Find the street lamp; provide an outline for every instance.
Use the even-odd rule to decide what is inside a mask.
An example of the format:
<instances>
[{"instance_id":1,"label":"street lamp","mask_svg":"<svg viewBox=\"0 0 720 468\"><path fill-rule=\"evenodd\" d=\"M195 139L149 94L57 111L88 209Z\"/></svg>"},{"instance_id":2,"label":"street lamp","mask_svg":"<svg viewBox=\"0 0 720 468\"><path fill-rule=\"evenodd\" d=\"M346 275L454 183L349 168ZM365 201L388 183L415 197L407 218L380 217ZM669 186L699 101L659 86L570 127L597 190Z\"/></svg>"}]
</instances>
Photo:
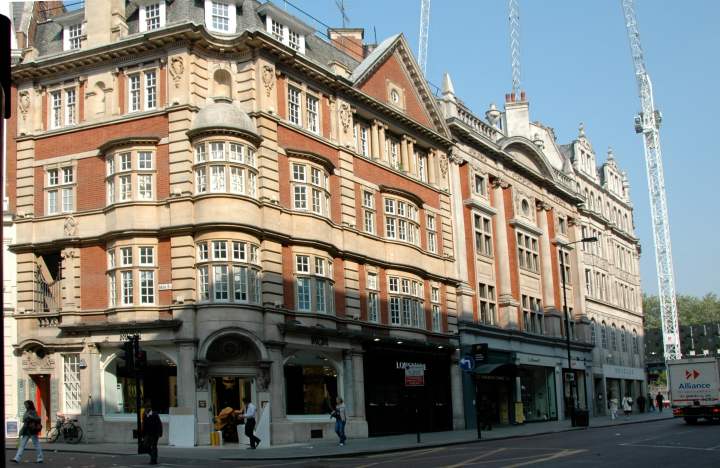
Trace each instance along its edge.
<instances>
[{"instance_id":1,"label":"street lamp","mask_svg":"<svg viewBox=\"0 0 720 468\"><path fill-rule=\"evenodd\" d=\"M572 369L571 352L570 329L569 313L567 308L565 263L564 262L563 247L578 243L598 242L598 238L594 236L592 237L586 237L574 242L566 243L558 243L559 249L562 281L563 295L563 305L565 321L565 327L568 367L568 373L573 376ZM565 400L570 412L571 424L575 426L574 410L575 412L575 403L573 395L573 391L577 384L574 379L570 381L570 393L569 398L566 396ZM563 393L565 393L565 386L563 381Z\"/></svg>"}]
</instances>

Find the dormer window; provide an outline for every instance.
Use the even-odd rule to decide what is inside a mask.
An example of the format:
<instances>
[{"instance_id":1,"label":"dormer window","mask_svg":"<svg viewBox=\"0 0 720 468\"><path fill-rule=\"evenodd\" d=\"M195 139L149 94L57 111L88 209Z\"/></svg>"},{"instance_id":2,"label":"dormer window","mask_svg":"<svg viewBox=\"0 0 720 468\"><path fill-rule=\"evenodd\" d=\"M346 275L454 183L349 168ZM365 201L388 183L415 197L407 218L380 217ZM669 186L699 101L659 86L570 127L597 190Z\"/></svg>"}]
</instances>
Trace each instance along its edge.
<instances>
[{"instance_id":1,"label":"dormer window","mask_svg":"<svg viewBox=\"0 0 720 468\"><path fill-rule=\"evenodd\" d=\"M76 24L74 25L68 26L67 31L66 29L68 40L67 45L68 45L67 49L69 50L80 49L81 44L82 28L82 24Z\"/></svg>"},{"instance_id":2,"label":"dormer window","mask_svg":"<svg viewBox=\"0 0 720 468\"><path fill-rule=\"evenodd\" d=\"M274 39L299 52L305 54L305 37L302 31L299 31L293 28L293 29L271 17L267 15L266 20L266 30Z\"/></svg>"},{"instance_id":3,"label":"dormer window","mask_svg":"<svg viewBox=\"0 0 720 468\"><path fill-rule=\"evenodd\" d=\"M273 37L277 40L282 42L284 38L284 29L283 25L271 19L271 32Z\"/></svg>"},{"instance_id":4,"label":"dormer window","mask_svg":"<svg viewBox=\"0 0 720 468\"><path fill-rule=\"evenodd\" d=\"M214 0L205 0L205 22L208 29L213 32L234 34L236 30L236 6L235 1L231 0L220 1Z\"/></svg>"},{"instance_id":5,"label":"dormer window","mask_svg":"<svg viewBox=\"0 0 720 468\"><path fill-rule=\"evenodd\" d=\"M165 26L165 18L166 6L164 1L150 0L142 0L138 2L139 4L139 30L142 32L151 31Z\"/></svg>"}]
</instances>

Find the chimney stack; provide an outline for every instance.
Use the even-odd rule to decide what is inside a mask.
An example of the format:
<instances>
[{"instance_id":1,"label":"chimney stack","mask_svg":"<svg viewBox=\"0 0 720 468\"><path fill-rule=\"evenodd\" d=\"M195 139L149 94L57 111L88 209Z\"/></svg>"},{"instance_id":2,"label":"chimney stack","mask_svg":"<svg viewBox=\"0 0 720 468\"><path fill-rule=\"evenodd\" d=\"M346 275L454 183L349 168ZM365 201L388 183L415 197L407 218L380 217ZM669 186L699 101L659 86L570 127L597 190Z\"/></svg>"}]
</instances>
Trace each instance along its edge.
<instances>
[{"instance_id":1,"label":"chimney stack","mask_svg":"<svg viewBox=\"0 0 720 468\"><path fill-rule=\"evenodd\" d=\"M330 28L328 31L328 35L333 45L355 59L360 62L365 58L366 54L363 42L364 36L364 28Z\"/></svg>"}]
</instances>

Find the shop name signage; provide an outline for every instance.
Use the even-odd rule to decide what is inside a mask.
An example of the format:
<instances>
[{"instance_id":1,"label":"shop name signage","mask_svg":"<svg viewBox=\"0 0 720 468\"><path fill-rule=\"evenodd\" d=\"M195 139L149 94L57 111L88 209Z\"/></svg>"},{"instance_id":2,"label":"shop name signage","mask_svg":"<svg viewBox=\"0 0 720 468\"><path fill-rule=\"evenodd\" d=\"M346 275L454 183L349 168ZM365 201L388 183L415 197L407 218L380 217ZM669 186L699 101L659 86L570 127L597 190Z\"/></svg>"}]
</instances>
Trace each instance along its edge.
<instances>
[{"instance_id":1,"label":"shop name signage","mask_svg":"<svg viewBox=\"0 0 720 468\"><path fill-rule=\"evenodd\" d=\"M613 378L628 378L636 380L644 380L644 374L643 369L620 366L604 365L603 368L603 372L606 377Z\"/></svg>"},{"instance_id":2,"label":"shop name signage","mask_svg":"<svg viewBox=\"0 0 720 468\"><path fill-rule=\"evenodd\" d=\"M322 336L311 336L310 339L312 345L323 346L329 346L329 342L328 337Z\"/></svg>"},{"instance_id":3,"label":"shop name signage","mask_svg":"<svg viewBox=\"0 0 720 468\"><path fill-rule=\"evenodd\" d=\"M424 386L424 378L425 366L422 364L415 364L413 365L409 365L404 368L404 378L406 387Z\"/></svg>"},{"instance_id":4,"label":"shop name signage","mask_svg":"<svg viewBox=\"0 0 720 468\"><path fill-rule=\"evenodd\" d=\"M410 367L418 367L422 368L423 371L426 370L426 365L422 363L414 363L410 362L396 361L396 368L399 369L406 369Z\"/></svg>"}]
</instances>

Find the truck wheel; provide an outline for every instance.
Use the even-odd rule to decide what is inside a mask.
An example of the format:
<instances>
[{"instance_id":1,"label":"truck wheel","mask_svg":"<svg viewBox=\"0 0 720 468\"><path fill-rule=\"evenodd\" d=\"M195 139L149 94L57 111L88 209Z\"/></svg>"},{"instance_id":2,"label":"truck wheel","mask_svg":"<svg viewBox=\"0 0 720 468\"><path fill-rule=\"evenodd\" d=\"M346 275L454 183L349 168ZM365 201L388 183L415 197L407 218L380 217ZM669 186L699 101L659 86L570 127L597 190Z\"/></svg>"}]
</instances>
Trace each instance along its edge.
<instances>
[{"instance_id":1,"label":"truck wheel","mask_svg":"<svg viewBox=\"0 0 720 468\"><path fill-rule=\"evenodd\" d=\"M697 423L697 417L684 417L685 422L688 424L692 425Z\"/></svg>"}]
</instances>

